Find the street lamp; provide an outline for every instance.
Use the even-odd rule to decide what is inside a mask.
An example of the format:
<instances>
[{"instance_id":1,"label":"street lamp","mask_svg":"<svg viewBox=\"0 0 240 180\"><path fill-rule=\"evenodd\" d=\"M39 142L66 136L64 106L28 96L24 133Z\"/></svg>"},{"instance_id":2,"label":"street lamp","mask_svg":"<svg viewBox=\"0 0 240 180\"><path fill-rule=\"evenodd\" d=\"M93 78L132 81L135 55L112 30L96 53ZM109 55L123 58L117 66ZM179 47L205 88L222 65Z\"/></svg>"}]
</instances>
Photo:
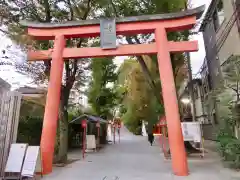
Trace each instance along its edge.
<instances>
[{"instance_id":1,"label":"street lamp","mask_svg":"<svg viewBox=\"0 0 240 180\"><path fill-rule=\"evenodd\" d=\"M182 98L181 101L183 104L189 104L191 102L189 98Z\"/></svg>"}]
</instances>

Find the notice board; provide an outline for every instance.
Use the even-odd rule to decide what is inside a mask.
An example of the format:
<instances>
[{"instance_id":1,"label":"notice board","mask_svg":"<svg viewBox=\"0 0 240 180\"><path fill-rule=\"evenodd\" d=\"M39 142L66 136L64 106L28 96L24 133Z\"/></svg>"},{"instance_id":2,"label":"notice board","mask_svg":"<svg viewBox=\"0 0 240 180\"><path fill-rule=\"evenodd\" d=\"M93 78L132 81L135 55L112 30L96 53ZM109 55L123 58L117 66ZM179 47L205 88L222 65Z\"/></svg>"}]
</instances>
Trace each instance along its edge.
<instances>
[{"instance_id":1,"label":"notice board","mask_svg":"<svg viewBox=\"0 0 240 180\"><path fill-rule=\"evenodd\" d=\"M182 130L184 141L188 141L201 142L201 127L199 122L183 122L182 124L181 122Z\"/></svg>"},{"instance_id":2,"label":"notice board","mask_svg":"<svg viewBox=\"0 0 240 180\"><path fill-rule=\"evenodd\" d=\"M36 172L42 172L41 158L40 151L40 147L38 146L28 146L26 153L25 159L24 161L21 175L25 177L32 177L34 176Z\"/></svg>"},{"instance_id":3,"label":"notice board","mask_svg":"<svg viewBox=\"0 0 240 180\"><path fill-rule=\"evenodd\" d=\"M21 173L25 155L27 148L28 145L26 144L12 144L10 148L10 150L7 162L5 169L5 172L12 173Z\"/></svg>"}]
</instances>

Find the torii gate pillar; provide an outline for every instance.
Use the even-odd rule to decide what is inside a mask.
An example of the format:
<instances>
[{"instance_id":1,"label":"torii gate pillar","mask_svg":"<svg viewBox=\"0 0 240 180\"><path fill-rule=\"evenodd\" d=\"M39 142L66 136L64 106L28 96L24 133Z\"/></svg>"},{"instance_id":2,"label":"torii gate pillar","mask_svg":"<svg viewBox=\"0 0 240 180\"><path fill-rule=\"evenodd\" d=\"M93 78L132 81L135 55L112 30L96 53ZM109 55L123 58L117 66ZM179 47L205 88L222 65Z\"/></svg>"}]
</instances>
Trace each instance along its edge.
<instances>
[{"instance_id":1,"label":"torii gate pillar","mask_svg":"<svg viewBox=\"0 0 240 180\"><path fill-rule=\"evenodd\" d=\"M82 48L65 48L65 39L72 38L96 37L100 35L100 22L96 20L89 20L84 22L70 22L62 24L54 24L26 22L22 21L21 24L28 27L28 34L40 40L54 40L54 49L50 49L45 51L28 51L28 60L33 61L52 60L52 65L50 75L50 79L46 104L41 141L41 150L43 166L43 173L47 174L52 172L52 163L53 159L59 106L63 67L64 65L63 60L85 58L111 56L146 55L157 54L164 104L168 130L173 173L179 176L188 176L188 170L187 161L181 128L176 92L171 62L170 53L179 52L190 52L198 50L198 46L196 41L171 42L167 38L167 32L185 30L192 28L196 24L196 20L201 16L204 10L204 6L198 8L181 12L161 15L151 15L116 19L116 33L123 35L145 33L155 33L155 37L156 43L132 45L124 45L114 49L102 49L98 47Z\"/></svg>"},{"instance_id":2,"label":"torii gate pillar","mask_svg":"<svg viewBox=\"0 0 240 180\"><path fill-rule=\"evenodd\" d=\"M51 172L52 168L52 164L55 144L58 117L60 100L61 92L62 77L64 64L63 55L63 51L65 47L65 39L63 35L60 35L55 37L54 46L52 57L52 63L50 73L50 79L48 87L47 100L45 106L44 120L43 123L41 141L41 149L42 159L43 169L43 173L50 172Z\"/></svg>"},{"instance_id":3,"label":"torii gate pillar","mask_svg":"<svg viewBox=\"0 0 240 180\"><path fill-rule=\"evenodd\" d=\"M169 142L171 152L172 164L174 173L178 175L184 176L188 174L188 169L185 149L181 127L179 112L177 97L176 98L175 82L173 77L173 73L169 50L168 47L168 42L167 37L166 30L162 28L158 28L155 32L155 36L158 53L158 63L160 75L164 105L167 122Z\"/></svg>"}]
</instances>

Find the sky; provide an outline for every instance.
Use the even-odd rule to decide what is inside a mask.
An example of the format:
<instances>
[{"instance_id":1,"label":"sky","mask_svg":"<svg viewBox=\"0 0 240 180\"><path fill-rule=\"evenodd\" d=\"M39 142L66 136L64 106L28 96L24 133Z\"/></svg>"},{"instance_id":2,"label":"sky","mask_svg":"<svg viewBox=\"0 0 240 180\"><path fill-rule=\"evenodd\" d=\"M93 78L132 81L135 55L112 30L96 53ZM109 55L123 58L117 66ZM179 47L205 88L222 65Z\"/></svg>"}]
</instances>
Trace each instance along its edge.
<instances>
[{"instance_id":1,"label":"sky","mask_svg":"<svg viewBox=\"0 0 240 180\"><path fill-rule=\"evenodd\" d=\"M19 86L30 85L31 85L32 80L28 77L23 75L16 72L15 69L9 66L0 66L0 77L12 85L12 89L18 88ZM12 46L9 48L11 49L10 53L6 54L11 58L7 61L15 61L19 62L24 61L26 57L24 53L20 51L20 48L11 42L11 40L7 38L2 34L0 32L0 60L4 60L1 57L6 55L3 55L2 50L6 49L8 46ZM203 62L205 55L204 44L201 33L200 35L195 35L190 38L193 40L198 40L199 44L199 51L190 54L193 75L197 73L203 63ZM204 3L207 7L209 5L211 0L191 0L191 3L193 7L197 7L203 5ZM116 57L114 62L119 66L120 66L126 57Z\"/></svg>"},{"instance_id":2,"label":"sky","mask_svg":"<svg viewBox=\"0 0 240 180\"><path fill-rule=\"evenodd\" d=\"M197 74L199 72L200 68L202 65L206 54L205 53L204 43L202 35L202 33L199 33L199 35L196 35L192 36L191 40L197 40L199 44L199 50L198 52L194 52L190 53L193 76ZM192 3L193 7L197 7L202 5L206 5L206 9L207 9L211 1L212 0L191 0L191 5Z\"/></svg>"},{"instance_id":3,"label":"sky","mask_svg":"<svg viewBox=\"0 0 240 180\"><path fill-rule=\"evenodd\" d=\"M26 57L25 55L18 46L13 43L12 42L11 40L3 35L3 33L0 33L0 62L8 62L12 63L16 62L21 63L21 61L24 61ZM5 66L1 65L0 68L0 77L4 80L11 84L13 90L21 86L27 85L28 84L32 82L31 78L28 77L17 72L16 71L12 66ZM6 54L3 53L3 50L6 50ZM9 58L7 59L4 57L8 56Z\"/></svg>"}]
</instances>

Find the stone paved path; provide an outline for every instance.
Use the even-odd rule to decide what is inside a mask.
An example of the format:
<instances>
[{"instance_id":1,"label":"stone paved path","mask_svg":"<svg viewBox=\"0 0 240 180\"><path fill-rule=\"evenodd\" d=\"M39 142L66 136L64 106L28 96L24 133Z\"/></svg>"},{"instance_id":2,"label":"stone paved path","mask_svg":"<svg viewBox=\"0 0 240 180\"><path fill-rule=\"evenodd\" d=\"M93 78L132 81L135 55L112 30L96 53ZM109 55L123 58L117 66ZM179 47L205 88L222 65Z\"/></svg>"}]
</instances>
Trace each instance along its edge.
<instances>
[{"instance_id":1,"label":"stone paved path","mask_svg":"<svg viewBox=\"0 0 240 180\"><path fill-rule=\"evenodd\" d=\"M160 150L158 145L150 146L149 145L146 138L132 135L125 128L122 133L121 144L109 145L98 153L92 153L88 154L85 160L80 160L65 167L61 168L55 168L52 174L43 178L49 180L118 180L178 180L236 180L240 180L240 173L234 172L230 170L222 168L221 164L215 156L207 157L203 160L196 158L189 160L190 174L188 177L177 177L171 174L171 164L170 160L165 160ZM81 157L80 153L78 157ZM78 156L78 154L74 155Z\"/></svg>"}]
</instances>

